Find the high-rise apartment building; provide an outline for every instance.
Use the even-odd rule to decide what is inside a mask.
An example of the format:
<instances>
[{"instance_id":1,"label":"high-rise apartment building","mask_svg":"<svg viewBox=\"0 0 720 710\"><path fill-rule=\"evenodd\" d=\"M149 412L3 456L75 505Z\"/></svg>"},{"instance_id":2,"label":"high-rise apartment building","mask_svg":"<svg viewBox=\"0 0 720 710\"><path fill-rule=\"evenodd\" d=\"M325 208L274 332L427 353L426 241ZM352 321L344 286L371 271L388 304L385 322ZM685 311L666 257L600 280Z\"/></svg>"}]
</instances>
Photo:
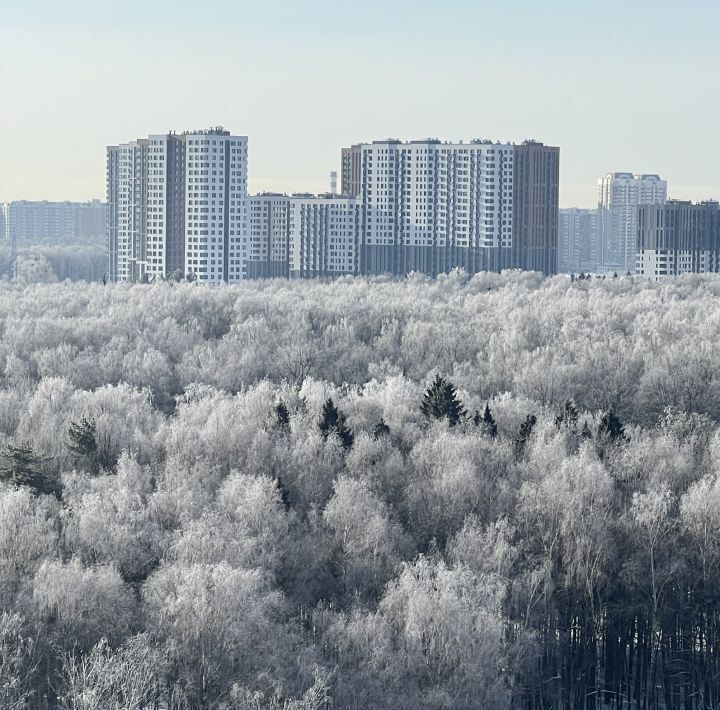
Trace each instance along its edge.
<instances>
[{"instance_id":1,"label":"high-rise apartment building","mask_svg":"<svg viewBox=\"0 0 720 710\"><path fill-rule=\"evenodd\" d=\"M290 198L286 195L274 193L264 193L249 198L248 243L246 277L251 278L264 278L285 277L289 276L289 236Z\"/></svg>"},{"instance_id":2,"label":"high-rise apartment building","mask_svg":"<svg viewBox=\"0 0 720 710\"><path fill-rule=\"evenodd\" d=\"M611 173L599 180L599 228L601 232L601 266L605 271L620 270L633 273L635 269L638 206L650 204L664 204L667 200L667 182L654 174L636 175L629 173Z\"/></svg>"},{"instance_id":3,"label":"high-rise apartment building","mask_svg":"<svg viewBox=\"0 0 720 710\"><path fill-rule=\"evenodd\" d=\"M636 273L656 280L662 277L679 275L685 273L720 272L720 204L711 201L695 204L690 202L673 200L661 205L655 204L641 205L638 210L638 227Z\"/></svg>"},{"instance_id":4,"label":"high-rise apartment building","mask_svg":"<svg viewBox=\"0 0 720 710\"><path fill-rule=\"evenodd\" d=\"M513 218L510 245L511 250L510 267L538 271L547 274L557 274L558 211L559 199L559 148L548 146L531 139L513 147Z\"/></svg>"},{"instance_id":5,"label":"high-rise apartment building","mask_svg":"<svg viewBox=\"0 0 720 710\"><path fill-rule=\"evenodd\" d=\"M363 209L359 198L339 196L329 194L319 196L298 194L289 199L289 275L294 278L333 277L358 273L358 248L363 221Z\"/></svg>"},{"instance_id":6,"label":"high-rise apartment building","mask_svg":"<svg viewBox=\"0 0 720 710\"><path fill-rule=\"evenodd\" d=\"M5 203L0 203L0 240L9 240L9 235L7 229L7 212L9 205Z\"/></svg>"},{"instance_id":7,"label":"high-rise apartment building","mask_svg":"<svg viewBox=\"0 0 720 710\"><path fill-rule=\"evenodd\" d=\"M112 280L143 280L183 274L204 282L219 283L240 281L246 276L248 203L247 192L247 137L232 135L221 127L207 130L151 136L107 149L108 253L108 272Z\"/></svg>"},{"instance_id":8,"label":"high-rise apartment building","mask_svg":"<svg viewBox=\"0 0 720 710\"><path fill-rule=\"evenodd\" d=\"M470 272L508 268L538 269L549 274L557 271L558 188L559 184L559 149L531 141L518 145L478 141L466 143L444 143L436 139L403 143L395 139L352 146L342 151L342 189L347 195L360 198L364 209L359 252L359 270L364 274L421 272L433 275L461 266Z\"/></svg>"},{"instance_id":9,"label":"high-rise apartment building","mask_svg":"<svg viewBox=\"0 0 720 710\"><path fill-rule=\"evenodd\" d=\"M108 275L111 280L124 281L135 281L145 277L147 244L146 222L147 212L147 151L149 140L140 140L107 148L107 201L108 207L107 240Z\"/></svg>"},{"instance_id":10,"label":"high-rise apartment building","mask_svg":"<svg viewBox=\"0 0 720 710\"><path fill-rule=\"evenodd\" d=\"M597 224L598 211L594 209L569 208L560 210L559 215L558 266L558 271L562 273L571 273L594 272L598 270L598 260L597 256L598 236Z\"/></svg>"}]
</instances>

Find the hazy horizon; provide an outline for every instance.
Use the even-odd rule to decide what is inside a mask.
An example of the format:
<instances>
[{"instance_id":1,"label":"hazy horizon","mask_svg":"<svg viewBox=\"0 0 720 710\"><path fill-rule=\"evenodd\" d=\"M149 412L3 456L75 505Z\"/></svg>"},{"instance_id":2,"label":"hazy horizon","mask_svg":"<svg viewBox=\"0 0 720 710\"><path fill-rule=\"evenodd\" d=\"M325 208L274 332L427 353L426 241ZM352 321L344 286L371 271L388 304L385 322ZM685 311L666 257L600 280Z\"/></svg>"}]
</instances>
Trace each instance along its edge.
<instances>
[{"instance_id":1,"label":"hazy horizon","mask_svg":"<svg viewBox=\"0 0 720 710\"><path fill-rule=\"evenodd\" d=\"M374 0L357 5L346 0L309 0L300 8L288 0L269 5L212 0L201 5L190 0L126 1L121 12L88 0L69 0L60 7L43 0L30 0L5 10L0 31L0 77L6 102L0 120L0 202L19 199L82 200L105 197L105 146L157 133L223 125L234 133L249 136L249 191L326 191L329 172L338 169L341 146L387 137L510 140L537 139L561 148L561 207L596 205L597 178L608 172L658 173L669 182L669 197L698 200L720 197L720 181L714 168L720 157L715 135L719 101L708 88L707 75L720 54L713 35L720 8L708 2L639 2L629 8L616 0L604 3L601 17L595 8L557 0L541 5L524 0L496 4L453 0L442 4L402 0L386 5Z\"/></svg>"}]
</instances>

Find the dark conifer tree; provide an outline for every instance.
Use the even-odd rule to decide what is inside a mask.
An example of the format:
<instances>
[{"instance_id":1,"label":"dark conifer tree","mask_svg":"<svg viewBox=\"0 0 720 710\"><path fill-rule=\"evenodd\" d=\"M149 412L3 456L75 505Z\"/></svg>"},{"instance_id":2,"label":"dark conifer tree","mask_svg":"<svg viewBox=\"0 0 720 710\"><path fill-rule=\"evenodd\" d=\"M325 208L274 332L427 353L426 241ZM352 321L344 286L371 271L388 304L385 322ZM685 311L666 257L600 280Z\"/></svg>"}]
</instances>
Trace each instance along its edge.
<instances>
[{"instance_id":1,"label":"dark conifer tree","mask_svg":"<svg viewBox=\"0 0 720 710\"><path fill-rule=\"evenodd\" d=\"M285 432L289 431L290 427L290 415L286 405L282 400L274 407L275 423L277 428Z\"/></svg>"},{"instance_id":2,"label":"dark conifer tree","mask_svg":"<svg viewBox=\"0 0 720 710\"><path fill-rule=\"evenodd\" d=\"M584 439L588 440L592 439L592 434L591 432L587 421L585 421L583 428L581 432L581 437Z\"/></svg>"},{"instance_id":3,"label":"dark conifer tree","mask_svg":"<svg viewBox=\"0 0 720 710\"><path fill-rule=\"evenodd\" d=\"M624 426L622 422L612 409L609 409L603 416L598 428L598 432L601 436L606 435L612 443L626 441Z\"/></svg>"},{"instance_id":4,"label":"dark conifer tree","mask_svg":"<svg viewBox=\"0 0 720 710\"><path fill-rule=\"evenodd\" d=\"M0 480L18 487L26 486L32 489L34 493L41 494L56 495L59 499L61 492L61 486L57 477L49 475L42 470L40 463L31 448L25 445L14 446L8 445L2 455L2 461L0 465Z\"/></svg>"},{"instance_id":5,"label":"dark conifer tree","mask_svg":"<svg viewBox=\"0 0 720 710\"><path fill-rule=\"evenodd\" d=\"M290 492L287 486L283 480L279 475L276 480L276 483L281 496L282 503L286 510L290 510L292 507L292 502Z\"/></svg>"},{"instance_id":6,"label":"dark conifer tree","mask_svg":"<svg viewBox=\"0 0 720 710\"><path fill-rule=\"evenodd\" d=\"M555 424L558 429L564 426L569 429L576 429L578 420L578 412L572 400L568 399L565 403L563 408L555 419Z\"/></svg>"},{"instance_id":7,"label":"dark conifer tree","mask_svg":"<svg viewBox=\"0 0 720 710\"><path fill-rule=\"evenodd\" d=\"M71 421L68 431L69 440L68 447L77 460L85 460L89 465L92 471L95 472L98 466L98 452L95 420L82 417L79 422Z\"/></svg>"},{"instance_id":8,"label":"dark conifer tree","mask_svg":"<svg viewBox=\"0 0 720 710\"><path fill-rule=\"evenodd\" d=\"M390 429L384 420L384 418L381 418L374 428L373 432L373 436L375 439L379 439L382 437L386 437L390 435Z\"/></svg>"},{"instance_id":9,"label":"dark conifer tree","mask_svg":"<svg viewBox=\"0 0 720 710\"><path fill-rule=\"evenodd\" d=\"M421 407L421 411L428 419L442 419L447 418L451 427L457 425L466 413L460 401L457 396L455 387L438 374L426 391Z\"/></svg>"},{"instance_id":10,"label":"dark conifer tree","mask_svg":"<svg viewBox=\"0 0 720 710\"><path fill-rule=\"evenodd\" d=\"M531 437L534 428L537 422L537 419L535 415L528 415L525 421L521 426L519 430L518 436L515 441L515 451L518 456L522 455L528 442Z\"/></svg>"},{"instance_id":11,"label":"dark conifer tree","mask_svg":"<svg viewBox=\"0 0 720 710\"><path fill-rule=\"evenodd\" d=\"M331 398L324 403L322 416L318 424L320 430L325 440L332 434L337 435L346 450L351 448L354 440L352 432L347 428L345 415L338 410Z\"/></svg>"},{"instance_id":12,"label":"dark conifer tree","mask_svg":"<svg viewBox=\"0 0 720 710\"><path fill-rule=\"evenodd\" d=\"M497 435L497 426L490 409L487 403L483 417L483 422L485 427L485 431L488 433L491 438L495 438Z\"/></svg>"}]
</instances>

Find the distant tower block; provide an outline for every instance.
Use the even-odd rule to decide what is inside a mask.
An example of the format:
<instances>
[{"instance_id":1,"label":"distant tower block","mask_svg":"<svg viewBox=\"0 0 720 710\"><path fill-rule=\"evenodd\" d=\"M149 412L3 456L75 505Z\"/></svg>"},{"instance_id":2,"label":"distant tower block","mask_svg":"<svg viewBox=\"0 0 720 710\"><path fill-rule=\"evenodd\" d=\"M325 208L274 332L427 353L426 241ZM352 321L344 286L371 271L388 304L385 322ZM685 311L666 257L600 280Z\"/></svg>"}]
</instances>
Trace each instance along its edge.
<instances>
[{"instance_id":1,"label":"distant tower block","mask_svg":"<svg viewBox=\"0 0 720 710\"><path fill-rule=\"evenodd\" d=\"M333 196L338 194L338 175L337 171L332 171L330 174L330 192Z\"/></svg>"}]
</instances>

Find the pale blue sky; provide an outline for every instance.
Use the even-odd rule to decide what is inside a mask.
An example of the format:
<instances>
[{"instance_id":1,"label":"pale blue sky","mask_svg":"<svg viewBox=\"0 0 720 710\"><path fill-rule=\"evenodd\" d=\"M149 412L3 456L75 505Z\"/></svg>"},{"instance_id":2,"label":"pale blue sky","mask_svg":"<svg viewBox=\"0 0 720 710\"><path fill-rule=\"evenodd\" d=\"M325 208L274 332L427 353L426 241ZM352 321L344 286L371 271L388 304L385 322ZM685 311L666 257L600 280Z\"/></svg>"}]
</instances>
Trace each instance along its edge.
<instances>
[{"instance_id":1,"label":"pale blue sky","mask_svg":"<svg viewBox=\"0 0 720 710\"><path fill-rule=\"evenodd\" d=\"M476 137L516 141L530 137L561 146L561 206L592 206L596 199L596 177L608 171L658 172L668 179L670 196L695 199L720 198L720 99L716 88L720 59L720 3L707 0L566 1L372 0L247 1L243 0L0 0L0 199L84 199L104 196L104 146L148 134L220 125L250 137L250 190L325 190L329 171L338 167L340 146L384 137L469 139Z\"/></svg>"}]
</instances>

